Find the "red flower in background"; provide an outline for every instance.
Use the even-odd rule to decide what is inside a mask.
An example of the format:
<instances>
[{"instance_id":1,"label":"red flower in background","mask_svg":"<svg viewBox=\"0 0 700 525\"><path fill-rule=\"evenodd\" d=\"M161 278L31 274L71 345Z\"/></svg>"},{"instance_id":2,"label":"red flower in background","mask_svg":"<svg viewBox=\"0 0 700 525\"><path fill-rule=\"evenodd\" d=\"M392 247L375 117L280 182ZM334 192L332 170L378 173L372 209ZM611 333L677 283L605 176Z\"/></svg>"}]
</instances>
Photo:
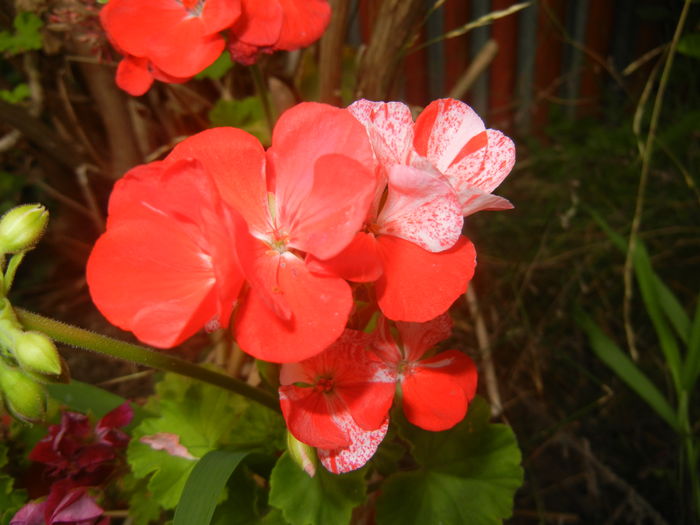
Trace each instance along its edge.
<instances>
[{"instance_id":1,"label":"red flower in background","mask_svg":"<svg viewBox=\"0 0 700 525\"><path fill-rule=\"evenodd\" d=\"M374 359L369 350L370 337L362 332L346 330L340 339L322 353L301 362L285 364L281 367L279 392L281 408L290 432L300 441L319 449L319 456L324 466L332 472L341 473L360 468L370 459L383 439L388 427L388 412L392 402L395 388L393 378L386 372L380 361Z\"/></svg>"},{"instance_id":2,"label":"red flower in background","mask_svg":"<svg viewBox=\"0 0 700 525\"><path fill-rule=\"evenodd\" d=\"M254 63L260 53L271 53L278 50L290 51L308 46L320 38L330 21L331 10L326 0L242 0L242 15L230 30L228 48L234 61L247 65Z\"/></svg>"},{"instance_id":3,"label":"red flower in background","mask_svg":"<svg viewBox=\"0 0 700 525\"><path fill-rule=\"evenodd\" d=\"M103 511L88 492L88 488L103 485L114 472L129 441L129 436L119 429L129 424L133 416L133 411L129 403L124 403L107 414L93 427L85 414L67 411L62 413L60 425L50 425L48 435L38 442L29 455L29 459L47 466L46 475L54 480L45 499L28 503L18 511L12 519L9 525L107 525L110 519L103 516Z\"/></svg>"},{"instance_id":4,"label":"red flower in background","mask_svg":"<svg viewBox=\"0 0 700 525\"><path fill-rule=\"evenodd\" d=\"M477 373L475 365L467 355L456 350L450 350L439 353L431 357L425 357L426 352L437 343L445 339L450 335L451 323L450 317L446 314L426 323L396 323L400 341L396 342L391 334L388 321L382 317L372 345L375 353L386 365L388 375L401 385L403 410L408 420L415 425L430 431L442 431L450 428L463 419L466 414L468 405L475 394L477 383Z\"/></svg>"},{"instance_id":5,"label":"red flower in background","mask_svg":"<svg viewBox=\"0 0 700 525\"><path fill-rule=\"evenodd\" d=\"M149 89L154 78L170 82L183 82L200 72L214 62L225 48L225 42L220 32L232 26L241 14L240 0L110 0L100 13L100 19L109 39L118 51L125 56L118 69L117 82L121 88L133 95L141 95Z\"/></svg>"}]
</instances>

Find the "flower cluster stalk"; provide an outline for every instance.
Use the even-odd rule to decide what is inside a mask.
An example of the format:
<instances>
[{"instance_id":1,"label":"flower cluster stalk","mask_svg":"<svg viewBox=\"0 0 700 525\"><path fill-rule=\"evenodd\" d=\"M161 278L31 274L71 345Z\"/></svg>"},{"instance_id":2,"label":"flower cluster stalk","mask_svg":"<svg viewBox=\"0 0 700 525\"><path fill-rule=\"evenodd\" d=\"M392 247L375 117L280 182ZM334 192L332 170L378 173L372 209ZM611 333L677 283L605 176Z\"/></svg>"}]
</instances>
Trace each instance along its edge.
<instances>
[{"instance_id":1,"label":"flower cluster stalk","mask_svg":"<svg viewBox=\"0 0 700 525\"><path fill-rule=\"evenodd\" d=\"M278 412L280 403L273 395L234 378L208 369L196 364L138 345L121 341L64 323L18 308L16 314L25 329L41 331L56 341L72 346L157 369L172 372L220 387L248 398Z\"/></svg>"}]
</instances>

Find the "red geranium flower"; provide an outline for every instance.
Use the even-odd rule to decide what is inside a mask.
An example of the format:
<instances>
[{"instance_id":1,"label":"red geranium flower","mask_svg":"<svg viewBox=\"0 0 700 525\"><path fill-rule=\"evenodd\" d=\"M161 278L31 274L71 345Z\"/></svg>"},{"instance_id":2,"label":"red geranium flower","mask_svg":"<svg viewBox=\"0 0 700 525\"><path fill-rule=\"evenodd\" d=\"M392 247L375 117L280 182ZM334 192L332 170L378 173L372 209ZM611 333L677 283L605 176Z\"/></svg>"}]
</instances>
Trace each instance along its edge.
<instances>
[{"instance_id":1,"label":"red geranium flower","mask_svg":"<svg viewBox=\"0 0 700 525\"><path fill-rule=\"evenodd\" d=\"M230 250L236 252L249 287L235 315L234 330L237 341L245 351L260 359L278 362L298 361L319 353L339 337L343 331L353 304L351 289L345 280L333 274L318 277L307 268L305 257L311 255L320 260L334 257L348 245L364 222L376 185L374 174L366 167L372 164L371 150L362 126L346 111L322 104L306 103L292 108L281 116L274 130L271 147L266 152L257 139L239 130L221 128L205 131L180 143L167 158L166 162L193 157L199 159L216 182L224 200L246 220L240 223Z\"/></svg>"},{"instance_id":2,"label":"red geranium flower","mask_svg":"<svg viewBox=\"0 0 700 525\"><path fill-rule=\"evenodd\" d=\"M221 199L213 182L199 162L192 159L183 159L176 162L156 162L134 168L116 183L109 202L109 213L106 232L98 239L88 261L86 275L92 299L100 311L116 326L133 332L141 341L164 349L177 345L204 327L211 329L227 326L244 279L235 256L235 214Z\"/></svg>"},{"instance_id":3,"label":"red geranium flower","mask_svg":"<svg viewBox=\"0 0 700 525\"><path fill-rule=\"evenodd\" d=\"M299 363L284 364L281 369L279 394L282 411L290 431L299 441L318 448L321 461L327 469L337 473L357 469L364 465L371 457L386 433L388 425L388 412L394 396L394 382L379 360L374 359L369 349L370 338L367 334L347 329L336 342L320 354Z\"/></svg>"},{"instance_id":4,"label":"red geranium flower","mask_svg":"<svg viewBox=\"0 0 700 525\"><path fill-rule=\"evenodd\" d=\"M135 96L146 92L155 78L172 82L184 81L200 72L216 60L225 48L225 42L220 32L232 26L241 14L240 0L110 0L100 13L101 22L110 40L119 52L127 56L118 69L117 81L120 87Z\"/></svg>"},{"instance_id":5,"label":"red geranium flower","mask_svg":"<svg viewBox=\"0 0 700 525\"><path fill-rule=\"evenodd\" d=\"M104 416L93 428L85 414L67 411L62 413L60 425L50 425L48 435L38 442L29 454L29 459L49 466L47 472L50 477L56 479L67 478L78 485L87 486L100 485L114 469L114 462L120 450L126 447L130 437L119 429L127 425L133 417L133 411L129 403L124 403Z\"/></svg>"},{"instance_id":6,"label":"red geranium flower","mask_svg":"<svg viewBox=\"0 0 700 525\"><path fill-rule=\"evenodd\" d=\"M439 431L449 429L463 419L466 414L468 405L475 394L477 383L477 372L473 361L465 354L456 350L450 350L425 358L426 351L450 335L451 325L450 317L446 314L426 323L396 323L401 343L397 343L391 335L389 323L384 317L380 318L373 345L374 352L387 365L387 372L401 387L403 409L408 421L426 430Z\"/></svg>"},{"instance_id":7,"label":"red geranium flower","mask_svg":"<svg viewBox=\"0 0 700 525\"><path fill-rule=\"evenodd\" d=\"M277 50L289 51L308 46L320 38L330 20L331 10L326 0L242 0L242 15L231 29L228 48L234 61L247 65L254 63L260 53L271 53Z\"/></svg>"}]
</instances>

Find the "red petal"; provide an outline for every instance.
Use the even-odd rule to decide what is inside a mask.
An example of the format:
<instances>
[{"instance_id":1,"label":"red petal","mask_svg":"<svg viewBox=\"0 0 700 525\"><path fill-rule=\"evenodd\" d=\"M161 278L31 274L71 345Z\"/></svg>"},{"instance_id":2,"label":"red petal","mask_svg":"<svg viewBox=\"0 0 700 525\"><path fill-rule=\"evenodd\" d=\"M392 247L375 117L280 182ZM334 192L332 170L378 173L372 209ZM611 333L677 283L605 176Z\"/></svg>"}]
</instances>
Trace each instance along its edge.
<instances>
[{"instance_id":1,"label":"red petal","mask_svg":"<svg viewBox=\"0 0 700 525\"><path fill-rule=\"evenodd\" d=\"M167 157L167 161L186 158L197 158L214 180L223 199L243 216L251 231L266 232L271 228L268 211L267 192L265 177L265 152L258 139L244 131L234 128L215 128L198 133L179 143Z\"/></svg>"},{"instance_id":2,"label":"red petal","mask_svg":"<svg viewBox=\"0 0 700 525\"><path fill-rule=\"evenodd\" d=\"M128 402L124 402L124 403L112 410L100 419L96 426L97 431L113 429L124 427L130 423L133 417L133 410L131 406Z\"/></svg>"},{"instance_id":3,"label":"red petal","mask_svg":"<svg viewBox=\"0 0 700 525\"><path fill-rule=\"evenodd\" d=\"M243 13L231 30L231 45L236 45L236 41L239 40L246 45L258 47L272 46L278 41L282 26L283 18L282 7L277 0L262 2L258 0L243 0Z\"/></svg>"},{"instance_id":4,"label":"red petal","mask_svg":"<svg viewBox=\"0 0 700 525\"><path fill-rule=\"evenodd\" d=\"M389 170L389 189L386 202L377 220L381 233L401 238L432 252L439 252L451 248L458 240L462 230L463 222L460 203L451 185L439 173L426 169L418 169L408 166L394 165Z\"/></svg>"},{"instance_id":5,"label":"red petal","mask_svg":"<svg viewBox=\"0 0 700 525\"><path fill-rule=\"evenodd\" d=\"M438 253L428 252L410 242L391 236L382 236L378 238L384 267L384 274L377 282L376 286L378 303L384 315L390 319L413 322L424 322L430 320L447 311L453 302L466 291L467 285L472 278L476 262L476 257L473 245L469 240L462 236L455 246L449 250Z\"/></svg>"},{"instance_id":6,"label":"red petal","mask_svg":"<svg viewBox=\"0 0 700 525\"><path fill-rule=\"evenodd\" d=\"M427 351L438 343L446 339L450 336L452 327L452 321L448 312L425 323L414 323L396 322L405 352L406 359L411 362L418 361Z\"/></svg>"},{"instance_id":7,"label":"red petal","mask_svg":"<svg viewBox=\"0 0 700 525\"><path fill-rule=\"evenodd\" d=\"M355 160L364 166L372 166L372 155L367 137L363 128L356 119L346 111L328 105L316 103L301 103L283 113L273 131L272 146L268 152L268 160L272 160L274 171L275 192L281 225L290 225L299 211L303 200L310 194L314 181L316 160L325 155L340 154Z\"/></svg>"},{"instance_id":8,"label":"red petal","mask_svg":"<svg viewBox=\"0 0 700 525\"><path fill-rule=\"evenodd\" d=\"M148 68L148 59L126 56L119 64L117 69L116 80L117 85L123 90L133 96L140 96L146 93L150 88L154 80L154 78Z\"/></svg>"},{"instance_id":9,"label":"red petal","mask_svg":"<svg viewBox=\"0 0 700 525\"><path fill-rule=\"evenodd\" d=\"M291 433L299 440L311 446L329 448L344 447L349 445L351 441L345 430L339 427L333 417L342 408L333 402L333 396L317 391L309 387L299 387L292 385L284 385L279 388L281 409L287 425Z\"/></svg>"},{"instance_id":10,"label":"red petal","mask_svg":"<svg viewBox=\"0 0 700 525\"><path fill-rule=\"evenodd\" d=\"M320 260L312 256L307 256L307 267L315 274L325 276L336 276L354 282L372 282L378 279L383 271L381 259L379 255L377 241L373 235L363 232L358 232L352 242L344 250L334 257L324 260Z\"/></svg>"},{"instance_id":11,"label":"red petal","mask_svg":"<svg viewBox=\"0 0 700 525\"><path fill-rule=\"evenodd\" d=\"M268 289L276 288L292 314L291 319L285 320L276 315L267 305L265 299L253 287L238 311L235 322L235 332L237 340L243 350L257 358L274 362L290 362L303 360L322 351L341 335L352 307L352 294L349 286L344 280L316 276L310 273L303 262L290 254L282 255L276 282L268 283Z\"/></svg>"},{"instance_id":12,"label":"red petal","mask_svg":"<svg viewBox=\"0 0 700 525\"><path fill-rule=\"evenodd\" d=\"M223 326L228 323L234 300L242 284L242 277L234 257L231 212L224 208L211 181L195 161L180 161L172 164L156 163L134 169L115 185L111 200L107 231L97 242L88 262L87 277L93 300L106 317L117 326L132 331L143 341L162 348L177 345L213 319Z\"/></svg>"},{"instance_id":13,"label":"red petal","mask_svg":"<svg viewBox=\"0 0 700 525\"><path fill-rule=\"evenodd\" d=\"M318 457L325 468L334 474L341 474L361 468L371 459L387 433L388 427L388 418L377 430L367 431L362 429L353 422L352 418L346 417L341 424L347 431L351 439L351 443L348 447L330 450L321 448L318 449Z\"/></svg>"},{"instance_id":14,"label":"red petal","mask_svg":"<svg viewBox=\"0 0 700 525\"><path fill-rule=\"evenodd\" d=\"M300 202L296 210L284 205L278 222L289 231L288 246L301 250L321 259L327 259L336 255L353 241L355 235L364 223L375 189L375 177L370 171L353 159L337 154L321 156L315 163L313 184L307 196ZM280 180L278 175L278 189Z\"/></svg>"},{"instance_id":15,"label":"red petal","mask_svg":"<svg viewBox=\"0 0 700 525\"><path fill-rule=\"evenodd\" d=\"M214 34L227 29L233 25L240 17L242 13L241 0L206 0L202 9L201 18L205 34Z\"/></svg>"},{"instance_id":16,"label":"red petal","mask_svg":"<svg viewBox=\"0 0 700 525\"><path fill-rule=\"evenodd\" d=\"M455 350L442 353L413 367L401 383L403 396L403 406L407 419L413 424L430 431L441 431L452 427L464 418L469 401L473 398L476 387L477 375L475 365L468 356Z\"/></svg>"},{"instance_id":17,"label":"red petal","mask_svg":"<svg viewBox=\"0 0 700 525\"><path fill-rule=\"evenodd\" d=\"M274 47L280 50L293 50L308 46L320 38L330 21L331 10L327 0L279 0L284 13L283 22L279 37Z\"/></svg>"}]
</instances>

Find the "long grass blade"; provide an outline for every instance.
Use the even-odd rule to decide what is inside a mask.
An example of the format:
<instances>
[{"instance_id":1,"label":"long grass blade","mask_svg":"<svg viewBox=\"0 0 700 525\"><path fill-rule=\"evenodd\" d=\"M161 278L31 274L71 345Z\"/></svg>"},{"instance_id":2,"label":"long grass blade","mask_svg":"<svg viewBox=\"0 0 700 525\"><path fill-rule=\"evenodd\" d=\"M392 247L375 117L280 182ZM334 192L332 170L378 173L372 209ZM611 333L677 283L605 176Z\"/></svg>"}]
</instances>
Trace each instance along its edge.
<instances>
[{"instance_id":1,"label":"long grass blade","mask_svg":"<svg viewBox=\"0 0 700 525\"><path fill-rule=\"evenodd\" d=\"M680 426L674 411L665 398L651 381L619 347L616 343L606 336L593 320L585 313L578 311L576 315L576 320L586 333L594 353L621 379L633 390L663 419L675 430L679 432Z\"/></svg>"},{"instance_id":2,"label":"long grass blade","mask_svg":"<svg viewBox=\"0 0 700 525\"><path fill-rule=\"evenodd\" d=\"M195 466L187 480L179 503L176 509L173 525L209 525L220 497L228 480L231 475L248 453L222 450L213 450L204 455Z\"/></svg>"},{"instance_id":3,"label":"long grass blade","mask_svg":"<svg viewBox=\"0 0 700 525\"><path fill-rule=\"evenodd\" d=\"M690 328L690 333L688 343L688 348L683 373L683 383L688 392L692 391L700 373L700 294L698 298L693 322Z\"/></svg>"}]
</instances>

